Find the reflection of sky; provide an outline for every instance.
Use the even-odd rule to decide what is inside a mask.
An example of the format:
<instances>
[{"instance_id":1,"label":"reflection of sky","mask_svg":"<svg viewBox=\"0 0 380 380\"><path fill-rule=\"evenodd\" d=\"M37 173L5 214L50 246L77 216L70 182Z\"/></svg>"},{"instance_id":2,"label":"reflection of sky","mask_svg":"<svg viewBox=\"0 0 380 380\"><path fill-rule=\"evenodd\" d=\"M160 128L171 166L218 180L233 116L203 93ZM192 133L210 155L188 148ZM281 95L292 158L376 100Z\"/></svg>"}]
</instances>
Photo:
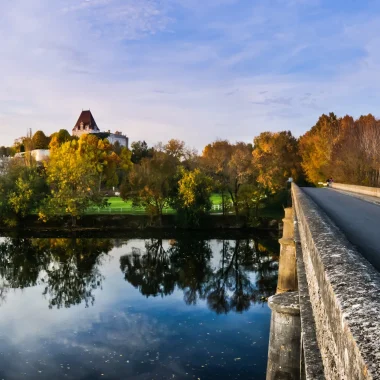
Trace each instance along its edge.
<instances>
[{"instance_id":1,"label":"reflection of sky","mask_svg":"<svg viewBox=\"0 0 380 380\"><path fill-rule=\"evenodd\" d=\"M49 309L47 299L42 295L43 287L9 290L6 296L6 301L0 308L0 379L36 378L41 379L59 378L86 379L106 378L113 379L125 378L132 379L205 378L265 378L265 374L270 312L266 305L253 305L249 311L242 314L230 313L226 315L217 315L208 309L204 301L199 301L196 306L187 306L183 301L183 292L176 290L172 295L165 297L145 297L124 280L119 261L120 256L131 252L132 247L144 248L143 242L135 240L119 248L115 248L102 259L101 273L105 278L100 289L95 290L95 304L87 308L83 304L62 309ZM218 266L220 261L219 253L221 245L213 241L213 256L212 266Z\"/></svg>"}]
</instances>

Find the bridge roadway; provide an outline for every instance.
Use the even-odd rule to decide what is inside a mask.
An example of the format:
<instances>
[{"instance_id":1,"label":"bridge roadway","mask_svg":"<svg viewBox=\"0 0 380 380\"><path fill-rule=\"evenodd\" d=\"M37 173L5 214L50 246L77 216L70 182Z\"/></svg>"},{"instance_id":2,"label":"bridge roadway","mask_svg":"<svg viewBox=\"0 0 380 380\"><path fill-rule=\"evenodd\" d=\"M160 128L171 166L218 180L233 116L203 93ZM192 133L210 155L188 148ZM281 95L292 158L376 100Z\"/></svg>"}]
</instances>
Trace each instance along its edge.
<instances>
[{"instance_id":1,"label":"bridge roadway","mask_svg":"<svg viewBox=\"0 0 380 380\"><path fill-rule=\"evenodd\" d=\"M380 272L380 206L352 196L331 189L323 188L301 188L330 218L340 229L344 233L347 238L370 263Z\"/></svg>"}]
</instances>

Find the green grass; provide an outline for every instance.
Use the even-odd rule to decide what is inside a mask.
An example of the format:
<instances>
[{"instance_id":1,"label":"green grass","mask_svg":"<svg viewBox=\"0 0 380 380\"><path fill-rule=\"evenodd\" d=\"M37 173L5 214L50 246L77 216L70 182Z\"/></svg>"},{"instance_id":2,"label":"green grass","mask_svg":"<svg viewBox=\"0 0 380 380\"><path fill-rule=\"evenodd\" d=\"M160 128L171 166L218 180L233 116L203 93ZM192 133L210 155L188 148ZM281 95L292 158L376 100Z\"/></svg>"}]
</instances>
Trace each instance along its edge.
<instances>
[{"instance_id":1,"label":"green grass","mask_svg":"<svg viewBox=\"0 0 380 380\"><path fill-rule=\"evenodd\" d=\"M106 199L111 206L105 208L91 207L87 212L87 214L145 214L144 208L140 207L133 207L132 201L125 202L119 197L110 197ZM211 199L213 206L211 212L216 213L221 212L222 198L220 194L214 193L211 195ZM164 214L174 214L176 211L171 208L164 208Z\"/></svg>"},{"instance_id":2,"label":"green grass","mask_svg":"<svg viewBox=\"0 0 380 380\"><path fill-rule=\"evenodd\" d=\"M110 197L106 199L111 206L104 208L93 207L88 210L86 214L126 214L141 215L145 214L144 208L140 207L132 207L132 201L125 202L119 197ZM265 205L259 209L259 216L268 218L277 219L281 219L283 216L283 208L281 200L276 200ZM215 214L222 213L222 199L221 195L217 193L213 193L210 198L212 202L212 208L211 213ZM174 214L175 210L169 207L164 209L163 214ZM229 212L233 213L233 208L231 207Z\"/></svg>"}]
</instances>

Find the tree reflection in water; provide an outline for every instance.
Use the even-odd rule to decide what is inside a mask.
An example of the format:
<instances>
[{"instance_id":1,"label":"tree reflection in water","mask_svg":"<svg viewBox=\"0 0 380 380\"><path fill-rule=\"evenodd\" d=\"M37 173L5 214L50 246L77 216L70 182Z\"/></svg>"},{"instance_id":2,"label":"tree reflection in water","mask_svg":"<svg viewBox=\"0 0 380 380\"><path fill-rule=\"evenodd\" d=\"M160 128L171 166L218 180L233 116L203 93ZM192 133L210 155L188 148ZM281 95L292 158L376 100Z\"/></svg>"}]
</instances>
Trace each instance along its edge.
<instances>
[{"instance_id":1,"label":"tree reflection in water","mask_svg":"<svg viewBox=\"0 0 380 380\"><path fill-rule=\"evenodd\" d=\"M196 304L198 299L206 300L209 308L219 314L226 313L232 311L240 313L249 309L252 303L266 302L267 297L275 293L277 278L277 255L268 250L264 244L252 239L221 242L220 263L215 269L211 266L212 250L209 240L183 239L172 242L168 248L164 247L162 240L152 239L145 242L145 252L133 248L131 253L121 257L120 264L126 280L139 290L144 296L163 296L171 294L176 286L184 292L184 301L188 304Z\"/></svg>"},{"instance_id":2,"label":"tree reflection in water","mask_svg":"<svg viewBox=\"0 0 380 380\"><path fill-rule=\"evenodd\" d=\"M267 297L275 293L277 276L277 255L263 241L249 239L232 241L228 240L220 241L216 246L211 241L188 237L169 242L158 239L145 240L145 248L141 250L132 247L131 253L120 258L120 266L126 280L146 296L166 296L172 294L176 288L183 291L185 304L194 305L200 300L205 300L209 308L219 314L231 312L241 313L249 309L252 303L266 302ZM107 239L66 239L62 238L44 239L32 238L28 239L20 238L16 239L6 238L0 244L0 305L5 302L9 289L22 289L39 285L43 287L43 294L48 298L49 308L61 308L84 303L86 307L94 303L94 290L102 287L103 277L100 270L102 259L114 246L114 241ZM221 251L215 253L215 247Z\"/></svg>"},{"instance_id":3,"label":"tree reflection in water","mask_svg":"<svg viewBox=\"0 0 380 380\"><path fill-rule=\"evenodd\" d=\"M99 269L101 256L113 248L112 240L108 239L65 239L61 238L47 239L32 238L28 239L7 239L0 244L0 304L4 302L8 288L24 288L39 285L44 285L43 294L49 298L49 308L69 307L84 302L87 307L94 302L93 290L101 286L103 278Z\"/></svg>"}]
</instances>

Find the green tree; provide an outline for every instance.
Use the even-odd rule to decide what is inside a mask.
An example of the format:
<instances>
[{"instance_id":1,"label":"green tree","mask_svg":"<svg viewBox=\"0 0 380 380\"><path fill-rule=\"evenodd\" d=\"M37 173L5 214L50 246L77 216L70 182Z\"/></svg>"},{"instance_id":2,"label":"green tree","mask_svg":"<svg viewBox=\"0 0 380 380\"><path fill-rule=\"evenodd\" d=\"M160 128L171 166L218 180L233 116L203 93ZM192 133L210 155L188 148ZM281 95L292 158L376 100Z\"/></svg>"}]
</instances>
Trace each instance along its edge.
<instances>
[{"instance_id":1,"label":"green tree","mask_svg":"<svg viewBox=\"0 0 380 380\"><path fill-rule=\"evenodd\" d=\"M13 147L9 147L1 146L0 149L0 157L4 157L14 156L15 152L15 149Z\"/></svg>"},{"instance_id":2,"label":"green tree","mask_svg":"<svg viewBox=\"0 0 380 380\"><path fill-rule=\"evenodd\" d=\"M50 140L44 133L44 132L39 130L33 135L32 140L33 148L36 149L48 149L50 141Z\"/></svg>"},{"instance_id":3,"label":"green tree","mask_svg":"<svg viewBox=\"0 0 380 380\"><path fill-rule=\"evenodd\" d=\"M73 139L68 131L64 129L61 129L57 132L53 133L50 137L50 146L54 146L58 145L59 146Z\"/></svg>"},{"instance_id":4,"label":"green tree","mask_svg":"<svg viewBox=\"0 0 380 380\"><path fill-rule=\"evenodd\" d=\"M153 148L149 148L146 142L144 141L136 141L138 142L134 142L131 144L131 148L132 154L131 159L134 164L139 164L143 158L151 158L153 155Z\"/></svg>"}]
</instances>

